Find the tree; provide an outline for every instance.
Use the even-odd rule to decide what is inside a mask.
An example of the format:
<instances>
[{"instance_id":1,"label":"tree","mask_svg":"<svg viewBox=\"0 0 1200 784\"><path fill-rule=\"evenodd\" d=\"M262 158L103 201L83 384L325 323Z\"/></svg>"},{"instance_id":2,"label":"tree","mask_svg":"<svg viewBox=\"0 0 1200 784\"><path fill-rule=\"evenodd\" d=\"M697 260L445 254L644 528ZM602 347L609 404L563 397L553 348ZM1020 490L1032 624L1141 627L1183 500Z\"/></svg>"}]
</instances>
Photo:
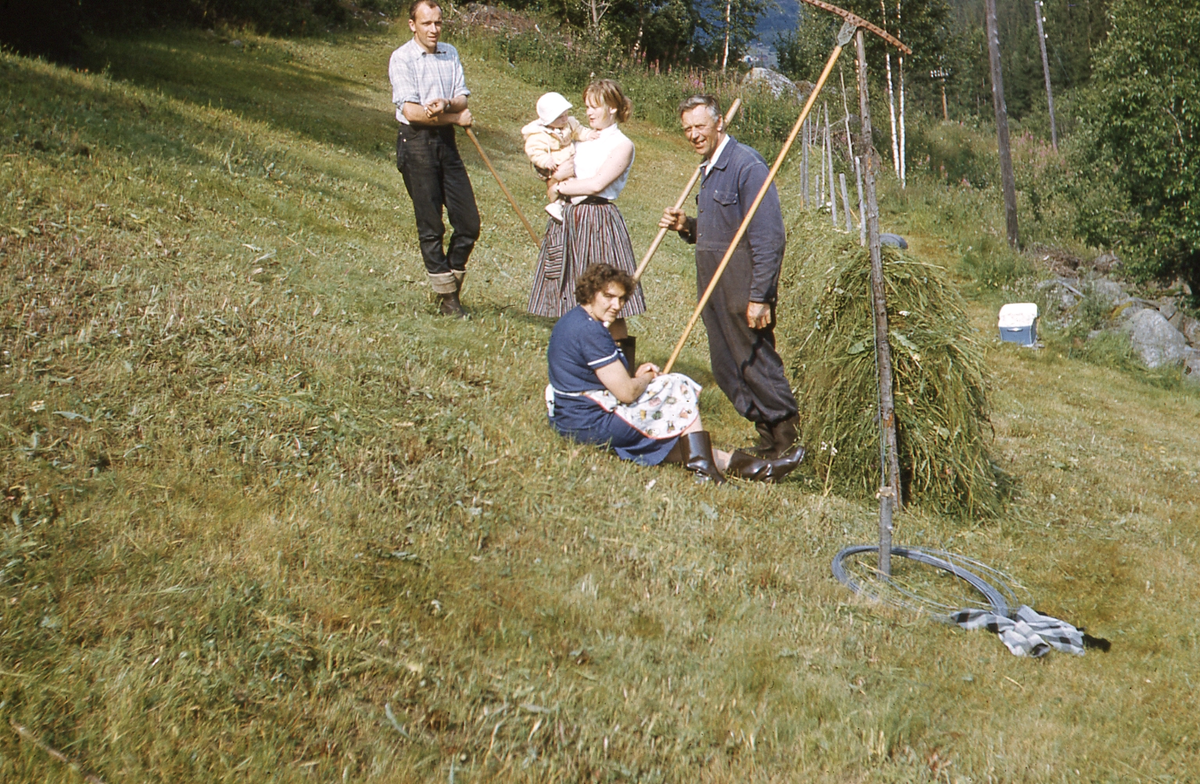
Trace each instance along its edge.
<instances>
[{"instance_id":1,"label":"tree","mask_svg":"<svg viewBox=\"0 0 1200 784\"><path fill-rule=\"evenodd\" d=\"M719 68L726 57L725 48L727 43L728 49L727 60L733 63L741 58L750 43L755 40L758 21L775 5L775 0L696 0L695 5L698 9L700 18L697 33L697 49L708 53L708 62Z\"/></svg>"},{"instance_id":2,"label":"tree","mask_svg":"<svg viewBox=\"0 0 1200 784\"><path fill-rule=\"evenodd\" d=\"M1193 39L1200 26L1200 0L1166 0L1148 14L1143 4L1129 0L1115 0L1111 13L1112 27L1095 68L1085 115L1080 161L1086 177L1077 193L1081 228L1089 242L1123 250L1128 268L1144 277L1185 277L1195 295L1200 295L1200 80L1200 51Z\"/></svg>"},{"instance_id":3,"label":"tree","mask_svg":"<svg viewBox=\"0 0 1200 784\"><path fill-rule=\"evenodd\" d=\"M615 0L605 20L607 25L628 52L648 63L671 65L689 59L700 16L693 4L687 0Z\"/></svg>"},{"instance_id":4,"label":"tree","mask_svg":"<svg viewBox=\"0 0 1200 784\"><path fill-rule=\"evenodd\" d=\"M806 7L801 7L795 29L778 33L773 43L777 54L779 71L793 80L816 81L836 42L836 35L842 20L835 15Z\"/></svg>"}]
</instances>

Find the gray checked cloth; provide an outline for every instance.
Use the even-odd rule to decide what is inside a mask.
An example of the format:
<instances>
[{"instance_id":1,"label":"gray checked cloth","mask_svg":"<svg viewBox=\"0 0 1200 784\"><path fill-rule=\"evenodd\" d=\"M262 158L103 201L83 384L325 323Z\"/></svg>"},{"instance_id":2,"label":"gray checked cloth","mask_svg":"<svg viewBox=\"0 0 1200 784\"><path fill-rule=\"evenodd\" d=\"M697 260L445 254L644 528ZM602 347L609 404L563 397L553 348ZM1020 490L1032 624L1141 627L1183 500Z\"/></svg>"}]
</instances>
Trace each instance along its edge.
<instances>
[{"instance_id":1,"label":"gray checked cloth","mask_svg":"<svg viewBox=\"0 0 1200 784\"><path fill-rule=\"evenodd\" d=\"M1062 620L1041 614L1024 604L1007 616L984 610L967 609L951 614L950 620L966 630L985 629L996 634L1015 656L1041 657L1048 653L1052 648L1080 656L1084 655L1085 635L1083 631Z\"/></svg>"}]
</instances>

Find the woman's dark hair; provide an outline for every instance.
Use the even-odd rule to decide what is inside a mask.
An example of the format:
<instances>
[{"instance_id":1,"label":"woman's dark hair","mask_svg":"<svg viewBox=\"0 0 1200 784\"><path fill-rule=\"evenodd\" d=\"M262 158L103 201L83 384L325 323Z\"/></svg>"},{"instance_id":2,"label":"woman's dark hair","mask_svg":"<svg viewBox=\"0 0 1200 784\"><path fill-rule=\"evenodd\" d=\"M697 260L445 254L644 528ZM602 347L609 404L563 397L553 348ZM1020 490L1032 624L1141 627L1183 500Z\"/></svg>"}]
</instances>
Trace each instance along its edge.
<instances>
[{"instance_id":1,"label":"woman's dark hair","mask_svg":"<svg viewBox=\"0 0 1200 784\"><path fill-rule=\"evenodd\" d=\"M584 100L591 98L595 103L616 109L616 120L620 123L626 122L630 118L632 110L632 101L625 96L620 86L616 81L609 79L601 79L592 82L584 91Z\"/></svg>"},{"instance_id":2,"label":"woman's dark hair","mask_svg":"<svg viewBox=\"0 0 1200 784\"><path fill-rule=\"evenodd\" d=\"M594 263L588 266L577 282L575 288L575 296L577 303L582 305L591 303L597 294L607 288L610 283L616 283L624 290L623 299L627 298L633 292L635 285L632 277L627 273L604 263Z\"/></svg>"}]
</instances>

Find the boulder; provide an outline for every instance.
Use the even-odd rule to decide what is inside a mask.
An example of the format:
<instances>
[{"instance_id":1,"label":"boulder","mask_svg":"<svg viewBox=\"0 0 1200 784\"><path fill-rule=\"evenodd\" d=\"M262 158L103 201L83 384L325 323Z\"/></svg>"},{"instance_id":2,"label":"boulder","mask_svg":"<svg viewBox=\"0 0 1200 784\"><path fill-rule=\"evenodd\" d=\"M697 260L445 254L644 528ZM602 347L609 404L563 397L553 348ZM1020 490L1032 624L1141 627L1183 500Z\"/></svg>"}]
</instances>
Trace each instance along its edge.
<instances>
[{"instance_id":1,"label":"boulder","mask_svg":"<svg viewBox=\"0 0 1200 784\"><path fill-rule=\"evenodd\" d=\"M1126 297L1118 301L1114 307L1114 315L1117 320L1126 321L1139 312L1148 308L1153 309L1153 306L1145 300L1134 297Z\"/></svg>"},{"instance_id":2,"label":"boulder","mask_svg":"<svg viewBox=\"0 0 1200 784\"><path fill-rule=\"evenodd\" d=\"M1115 308L1125 297L1125 292L1121 284L1106 278L1097 278L1087 284L1085 291L1090 294L1107 308Z\"/></svg>"},{"instance_id":3,"label":"boulder","mask_svg":"<svg viewBox=\"0 0 1200 784\"><path fill-rule=\"evenodd\" d=\"M1200 348L1200 320L1188 316L1184 316L1180 330L1187 340L1189 344L1196 348Z\"/></svg>"},{"instance_id":4,"label":"boulder","mask_svg":"<svg viewBox=\"0 0 1200 784\"><path fill-rule=\"evenodd\" d=\"M1167 297L1159 300L1157 303L1157 309L1169 322L1178 312L1176 304L1172 298Z\"/></svg>"},{"instance_id":5,"label":"boulder","mask_svg":"<svg viewBox=\"0 0 1200 784\"><path fill-rule=\"evenodd\" d=\"M1060 313L1072 309L1078 300L1082 298L1083 294L1076 286L1077 280L1061 278L1055 278L1039 282L1037 289L1045 292L1046 302L1047 307L1056 309Z\"/></svg>"},{"instance_id":6,"label":"boulder","mask_svg":"<svg viewBox=\"0 0 1200 784\"><path fill-rule=\"evenodd\" d=\"M1147 367L1153 369L1164 365L1180 363L1184 359L1188 346L1183 334L1170 325L1164 316L1156 310L1149 308L1134 313L1122 327L1129 335L1133 347Z\"/></svg>"},{"instance_id":7,"label":"boulder","mask_svg":"<svg viewBox=\"0 0 1200 784\"><path fill-rule=\"evenodd\" d=\"M908 243L902 236L892 233L880 233L880 239L881 245L886 245L904 250L908 250Z\"/></svg>"},{"instance_id":8,"label":"boulder","mask_svg":"<svg viewBox=\"0 0 1200 784\"><path fill-rule=\"evenodd\" d=\"M764 67L754 67L744 78L742 84L745 89L757 89L770 92L775 99L788 98L792 100L798 100L801 92L794 83L781 73Z\"/></svg>"},{"instance_id":9,"label":"boulder","mask_svg":"<svg viewBox=\"0 0 1200 784\"><path fill-rule=\"evenodd\" d=\"M1189 355L1184 359L1183 376L1185 382L1191 384L1200 385L1200 349L1189 349Z\"/></svg>"}]
</instances>

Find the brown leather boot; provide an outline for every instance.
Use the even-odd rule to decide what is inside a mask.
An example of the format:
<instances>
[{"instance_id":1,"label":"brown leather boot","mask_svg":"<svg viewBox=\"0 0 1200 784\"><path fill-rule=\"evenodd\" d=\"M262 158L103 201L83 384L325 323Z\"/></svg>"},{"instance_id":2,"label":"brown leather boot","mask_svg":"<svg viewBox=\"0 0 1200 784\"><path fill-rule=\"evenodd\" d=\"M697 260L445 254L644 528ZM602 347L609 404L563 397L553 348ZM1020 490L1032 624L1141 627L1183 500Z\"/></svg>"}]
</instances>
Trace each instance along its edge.
<instances>
[{"instance_id":1,"label":"brown leather boot","mask_svg":"<svg viewBox=\"0 0 1200 784\"><path fill-rule=\"evenodd\" d=\"M453 316L457 318L466 318L468 314L462 306L457 291L452 293L439 294L440 300L439 312L443 315Z\"/></svg>"},{"instance_id":2,"label":"brown leather boot","mask_svg":"<svg viewBox=\"0 0 1200 784\"><path fill-rule=\"evenodd\" d=\"M711 441L708 431L697 431L682 435L677 444L681 452L681 460L686 468L694 473L699 479L710 480L715 484L722 484L726 481L713 456Z\"/></svg>"},{"instance_id":3,"label":"brown leather boot","mask_svg":"<svg viewBox=\"0 0 1200 784\"><path fill-rule=\"evenodd\" d=\"M773 483L780 481L800 464L806 452L803 446L797 446L792 451L777 459L769 460L760 458L741 450L733 451L726 469L726 475L754 481Z\"/></svg>"}]
</instances>

